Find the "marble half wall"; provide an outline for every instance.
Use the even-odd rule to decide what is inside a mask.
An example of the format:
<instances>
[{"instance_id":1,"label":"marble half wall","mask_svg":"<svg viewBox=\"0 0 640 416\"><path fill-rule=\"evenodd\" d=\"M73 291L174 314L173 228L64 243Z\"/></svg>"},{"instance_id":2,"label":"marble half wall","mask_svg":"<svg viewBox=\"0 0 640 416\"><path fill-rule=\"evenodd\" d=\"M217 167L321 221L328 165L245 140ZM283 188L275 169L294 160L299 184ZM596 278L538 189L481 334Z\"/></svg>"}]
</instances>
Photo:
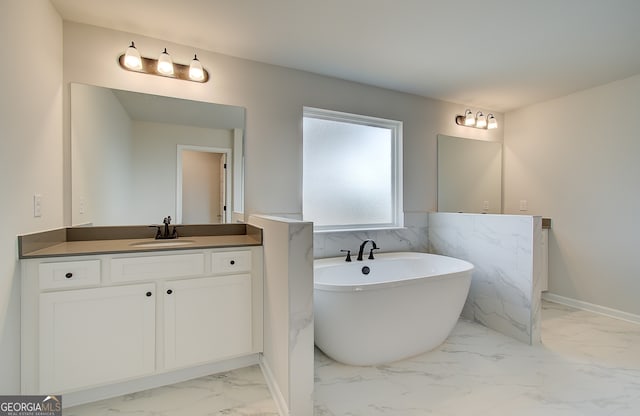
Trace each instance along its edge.
<instances>
[{"instance_id":1,"label":"marble half wall","mask_svg":"<svg viewBox=\"0 0 640 416\"><path fill-rule=\"evenodd\" d=\"M458 258L471 262L475 267L468 297L462 313L464 318L473 320L504 334L529 344L540 343L541 297L541 271L542 222L539 216L448 213L430 213L428 218L429 252Z\"/></svg>"},{"instance_id":2,"label":"marble half wall","mask_svg":"<svg viewBox=\"0 0 640 416\"><path fill-rule=\"evenodd\" d=\"M263 230L264 263L264 347L262 363L266 378L282 415L313 416L314 362L313 294L313 223L278 217L254 215L249 217L249 224L259 227Z\"/></svg>"},{"instance_id":3,"label":"marble half wall","mask_svg":"<svg viewBox=\"0 0 640 416\"><path fill-rule=\"evenodd\" d=\"M373 239L380 248L379 252L398 252L402 251L423 252L428 252L427 217L427 212L410 212L405 214L404 222L405 226L399 229L326 232L314 232L314 258L338 257L346 255L339 250L351 250L352 254L357 254L360 244L367 239Z\"/></svg>"}]
</instances>

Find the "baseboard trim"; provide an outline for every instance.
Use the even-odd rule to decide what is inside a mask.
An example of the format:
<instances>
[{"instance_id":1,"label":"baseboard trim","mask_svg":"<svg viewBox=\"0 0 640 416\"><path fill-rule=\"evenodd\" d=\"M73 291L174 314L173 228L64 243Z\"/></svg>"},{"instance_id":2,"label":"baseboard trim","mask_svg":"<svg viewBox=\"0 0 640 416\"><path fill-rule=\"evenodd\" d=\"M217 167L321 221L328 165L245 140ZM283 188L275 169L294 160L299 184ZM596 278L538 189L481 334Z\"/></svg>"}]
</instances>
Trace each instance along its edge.
<instances>
[{"instance_id":1,"label":"baseboard trim","mask_svg":"<svg viewBox=\"0 0 640 416\"><path fill-rule=\"evenodd\" d=\"M246 367L260 363L259 354L251 354L213 363L161 373L141 378L83 390L75 392L63 393L63 409L69 407L111 398L123 395L186 381L192 379Z\"/></svg>"},{"instance_id":2,"label":"baseboard trim","mask_svg":"<svg viewBox=\"0 0 640 416\"><path fill-rule=\"evenodd\" d=\"M273 398L280 416L290 416L290 415L287 403L271 370L263 354L260 354L259 359L259 364L262 370L265 380Z\"/></svg>"},{"instance_id":3,"label":"baseboard trim","mask_svg":"<svg viewBox=\"0 0 640 416\"><path fill-rule=\"evenodd\" d=\"M566 297L551 293L545 292L542 295L542 299L548 301L557 303L598 314L634 323L640 324L640 315L630 313L599 305Z\"/></svg>"}]
</instances>

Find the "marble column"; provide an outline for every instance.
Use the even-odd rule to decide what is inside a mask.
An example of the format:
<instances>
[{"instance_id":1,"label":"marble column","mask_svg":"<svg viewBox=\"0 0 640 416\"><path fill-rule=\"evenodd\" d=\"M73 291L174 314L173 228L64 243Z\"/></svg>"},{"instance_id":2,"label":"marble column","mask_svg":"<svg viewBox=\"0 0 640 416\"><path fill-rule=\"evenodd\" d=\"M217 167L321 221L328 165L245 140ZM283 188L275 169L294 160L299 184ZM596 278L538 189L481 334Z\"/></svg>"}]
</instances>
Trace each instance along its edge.
<instances>
[{"instance_id":1,"label":"marble column","mask_svg":"<svg viewBox=\"0 0 640 416\"><path fill-rule=\"evenodd\" d=\"M264 348L262 364L265 371L265 377L271 388L275 400L283 415L313 416L314 364L313 301L313 223L284 218L255 215L250 217L249 223L263 229L264 260Z\"/></svg>"}]
</instances>

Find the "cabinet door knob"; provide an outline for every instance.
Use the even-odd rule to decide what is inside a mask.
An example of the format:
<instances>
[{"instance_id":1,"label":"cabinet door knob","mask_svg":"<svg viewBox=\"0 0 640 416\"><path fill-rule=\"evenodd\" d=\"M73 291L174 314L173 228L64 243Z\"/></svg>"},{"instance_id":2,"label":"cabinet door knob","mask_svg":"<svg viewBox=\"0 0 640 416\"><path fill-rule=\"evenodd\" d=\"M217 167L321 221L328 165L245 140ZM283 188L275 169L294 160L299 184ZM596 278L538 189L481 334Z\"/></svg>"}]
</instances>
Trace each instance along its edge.
<instances>
[{"instance_id":1,"label":"cabinet door knob","mask_svg":"<svg viewBox=\"0 0 640 416\"><path fill-rule=\"evenodd\" d=\"M65 275L65 276L67 279L72 277L73 275L73 273L69 272L68 271Z\"/></svg>"},{"instance_id":2,"label":"cabinet door knob","mask_svg":"<svg viewBox=\"0 0 640 416\"><path fill-rule=\"evenodd\" d=\"M169 295L170 295L174 292L170 289L169 289L165 292Z\"/></svg>"},{"instance_id":3,"label":"cabinet door knob","mask_svg":"<svg viewBox=\"0 0 640 416\"><path fill-rule=\"evenodd\" d=\"M151 297L152 296L152 292L148 291L150 292L146 292L146 296L148 297Z\"/></svg>"},{"instance_id":4,"label":"cabinet door knob","mask_svg":"<svg viewBox=\"0 0 640 416\"><path fill-rule=\"evenodd\" d=\"M231 260L230 263L232 265L236 264L235 263L235 260Z\"/></svg>"}]
</instances>

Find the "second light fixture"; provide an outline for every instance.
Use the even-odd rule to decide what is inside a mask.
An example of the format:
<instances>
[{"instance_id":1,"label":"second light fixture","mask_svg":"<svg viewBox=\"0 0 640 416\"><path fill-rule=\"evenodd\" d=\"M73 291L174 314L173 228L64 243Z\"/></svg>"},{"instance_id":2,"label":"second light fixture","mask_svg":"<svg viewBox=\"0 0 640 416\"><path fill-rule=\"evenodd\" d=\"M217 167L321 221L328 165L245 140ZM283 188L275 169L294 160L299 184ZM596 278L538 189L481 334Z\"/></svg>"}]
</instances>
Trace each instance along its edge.
<instances>
[{"instance_id":1,"label":"second light fixture","mask_svg":"<svg viewBox=\"0 0 640 416\"><path fill-rule=\"evenodd\" d=\"M478 111L475 116L471 110L467 109L464 115L457 115L455 119L456 123L457 124L462 126L471 127L482 129L494 129L498 127L497 119L495 117L492 113L489 114L485 117L481 111Z\"/></svg>"},{"instance_id":2,"label":"second light fixture","mask_svg":"<svg viewBox=\"0 0 640 416\"><path fill-rule=\"evenodd\" d=\"M133 41L131 44L127 49L124 54L119 57L119 63L122 68L130 71L162 76L203 83L208 81L209 77L208 73L203 67L196 55L189 65L174 63L166 48L162 52L157 60L156 59L141 57Z\"/></svg>"}]
</instances>

